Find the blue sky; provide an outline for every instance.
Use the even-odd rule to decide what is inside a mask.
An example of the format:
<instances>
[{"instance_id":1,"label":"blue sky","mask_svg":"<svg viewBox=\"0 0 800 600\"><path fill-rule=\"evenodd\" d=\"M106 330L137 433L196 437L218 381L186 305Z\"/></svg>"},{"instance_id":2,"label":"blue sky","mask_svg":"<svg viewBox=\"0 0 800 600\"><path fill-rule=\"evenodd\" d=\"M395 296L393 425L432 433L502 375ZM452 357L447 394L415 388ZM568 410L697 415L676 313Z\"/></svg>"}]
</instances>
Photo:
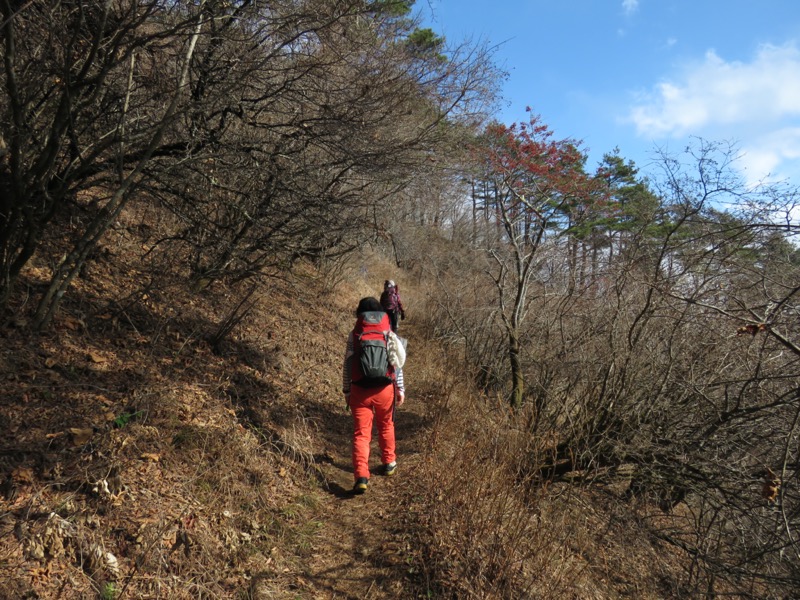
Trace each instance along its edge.
<instances>
[{"instance_id":1,"label":"blue sky","mask_svg":"<svg viewBox=\"0 0 800 600\"><path fill-rule=\"evenodd\" d=\"M453 44L468 39L496 45L495 62L508 72L498 119L509 124L527 120L526 105L542 117L559 138L580 138L589 152L589 167L594 168L604 153L618 146L623 157L633 160L647 173L656 147L679 152L693 136L713 141L735 141L742 155L739 165L747 179L754 182L768 174L800 186L800 2L796 0L493 0L418 0L416 7L426 24Z\"/></svg>"}]
</instances>

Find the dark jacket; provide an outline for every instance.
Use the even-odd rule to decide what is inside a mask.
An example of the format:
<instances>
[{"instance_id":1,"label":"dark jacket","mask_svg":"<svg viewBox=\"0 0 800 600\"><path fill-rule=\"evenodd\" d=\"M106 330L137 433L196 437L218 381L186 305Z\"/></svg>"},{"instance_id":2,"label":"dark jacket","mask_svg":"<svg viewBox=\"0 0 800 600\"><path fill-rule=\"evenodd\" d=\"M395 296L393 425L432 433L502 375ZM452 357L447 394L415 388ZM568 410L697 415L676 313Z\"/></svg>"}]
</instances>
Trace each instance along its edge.
<instances>
[{"instance_id":1,"label":"dark jacket","mask_svg":"<svg viewBox=\"0 0 800 600\"><path fill-rule=\"evenodd\" d=\"M380 303L386 312L404 313L404 308L398 291L396 287L391 287L383 291L380 298Z\"/></svg>"}]
</instances>

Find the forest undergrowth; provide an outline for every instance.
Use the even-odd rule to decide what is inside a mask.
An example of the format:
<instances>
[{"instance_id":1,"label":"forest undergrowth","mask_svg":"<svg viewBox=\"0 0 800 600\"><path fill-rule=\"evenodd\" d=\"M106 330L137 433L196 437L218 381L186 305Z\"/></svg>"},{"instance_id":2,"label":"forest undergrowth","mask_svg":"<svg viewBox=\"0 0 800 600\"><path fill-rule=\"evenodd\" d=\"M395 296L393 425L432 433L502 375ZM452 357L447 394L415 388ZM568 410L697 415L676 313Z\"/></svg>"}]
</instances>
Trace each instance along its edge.
<instances>
[{"instance_id":1,"label":"forest undergrowth","mask_svg":"<svg viewBox=\"0 0 800 600\"><path fill-rule=\"evenodd\" d=\"M51 329L41 335L27 334L23 324L30 316L28 297L16 297L10 326L2 329L0 426L5 433L0 451L3 484L0 511L0 598L676 598L680 561L641 533L638 515L612 490L581 483L533 481L524 466L543 459L546 444L526 434L524 415L511 415L505 402L476 394L463 364L443 350L425 313L430 294L422 277L397 270L388 260L366 252L336 274L307 267L303 272L274 278L250 296L247 286L220 284L193 296L184 281L165 275L145 286L130 257L142 242L133 223L121 222L86 268ZM391 479L375 476L366 496L351 496L350 420L340 392L341 358L358 298L377 294L385 276L399 280L409 315L400 332L409 339L406 405L396 414L400 473ZM27 291L34 295L50 271L35 261L25 274Z\"/></svg>"}]
</instances>

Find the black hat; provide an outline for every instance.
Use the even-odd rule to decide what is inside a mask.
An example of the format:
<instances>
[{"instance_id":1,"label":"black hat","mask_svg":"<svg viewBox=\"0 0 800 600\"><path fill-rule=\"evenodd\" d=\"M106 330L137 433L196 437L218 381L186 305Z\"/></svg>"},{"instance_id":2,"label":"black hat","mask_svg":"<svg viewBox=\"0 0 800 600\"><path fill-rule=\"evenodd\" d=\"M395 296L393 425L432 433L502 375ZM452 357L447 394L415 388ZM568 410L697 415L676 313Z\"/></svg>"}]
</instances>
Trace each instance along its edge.
<instances>
[{"instance_id":1,"label":"black hat","mask_svg":"<svg viewBox=\"0 0 800 600\"><path fill-rule=\"evenodd\" d=\"M383 308L380 303L376 298L372 297L366 297L361 299L359 303L356 311L356 315L359 315L365 312L378 311L383 311Z\"/></svg>"}]
</instances>

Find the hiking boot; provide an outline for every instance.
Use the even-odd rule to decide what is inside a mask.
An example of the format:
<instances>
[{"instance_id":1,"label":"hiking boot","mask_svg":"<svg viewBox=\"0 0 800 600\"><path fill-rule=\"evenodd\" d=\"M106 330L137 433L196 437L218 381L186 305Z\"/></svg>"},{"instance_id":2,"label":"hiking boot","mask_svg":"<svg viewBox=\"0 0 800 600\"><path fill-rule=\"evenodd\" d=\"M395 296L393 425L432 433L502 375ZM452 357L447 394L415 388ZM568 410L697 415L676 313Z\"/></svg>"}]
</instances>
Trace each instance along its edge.
<instances>
[{"instance_id":1,"label":"hiking boot","mask_svg":"<svg viewBox=\"0 0 800 600\"><path fill-rule=\"evenodd\" d=\"M396 461L392 461L391 463L383 465L382 472L384 476L393 476L397 469L397 465Z\"/></svg>"},{"instance_id":2,"label":"hiking boot","mask_svg":"<svg viewBox=\"0 0 800 600\"><path fill-rule=\"evenodd\" d=\"M353 494L363 494L367 490L369 479L364 477L362 477L357 479L353 488Z\"/></svg>"}]
</instances>

